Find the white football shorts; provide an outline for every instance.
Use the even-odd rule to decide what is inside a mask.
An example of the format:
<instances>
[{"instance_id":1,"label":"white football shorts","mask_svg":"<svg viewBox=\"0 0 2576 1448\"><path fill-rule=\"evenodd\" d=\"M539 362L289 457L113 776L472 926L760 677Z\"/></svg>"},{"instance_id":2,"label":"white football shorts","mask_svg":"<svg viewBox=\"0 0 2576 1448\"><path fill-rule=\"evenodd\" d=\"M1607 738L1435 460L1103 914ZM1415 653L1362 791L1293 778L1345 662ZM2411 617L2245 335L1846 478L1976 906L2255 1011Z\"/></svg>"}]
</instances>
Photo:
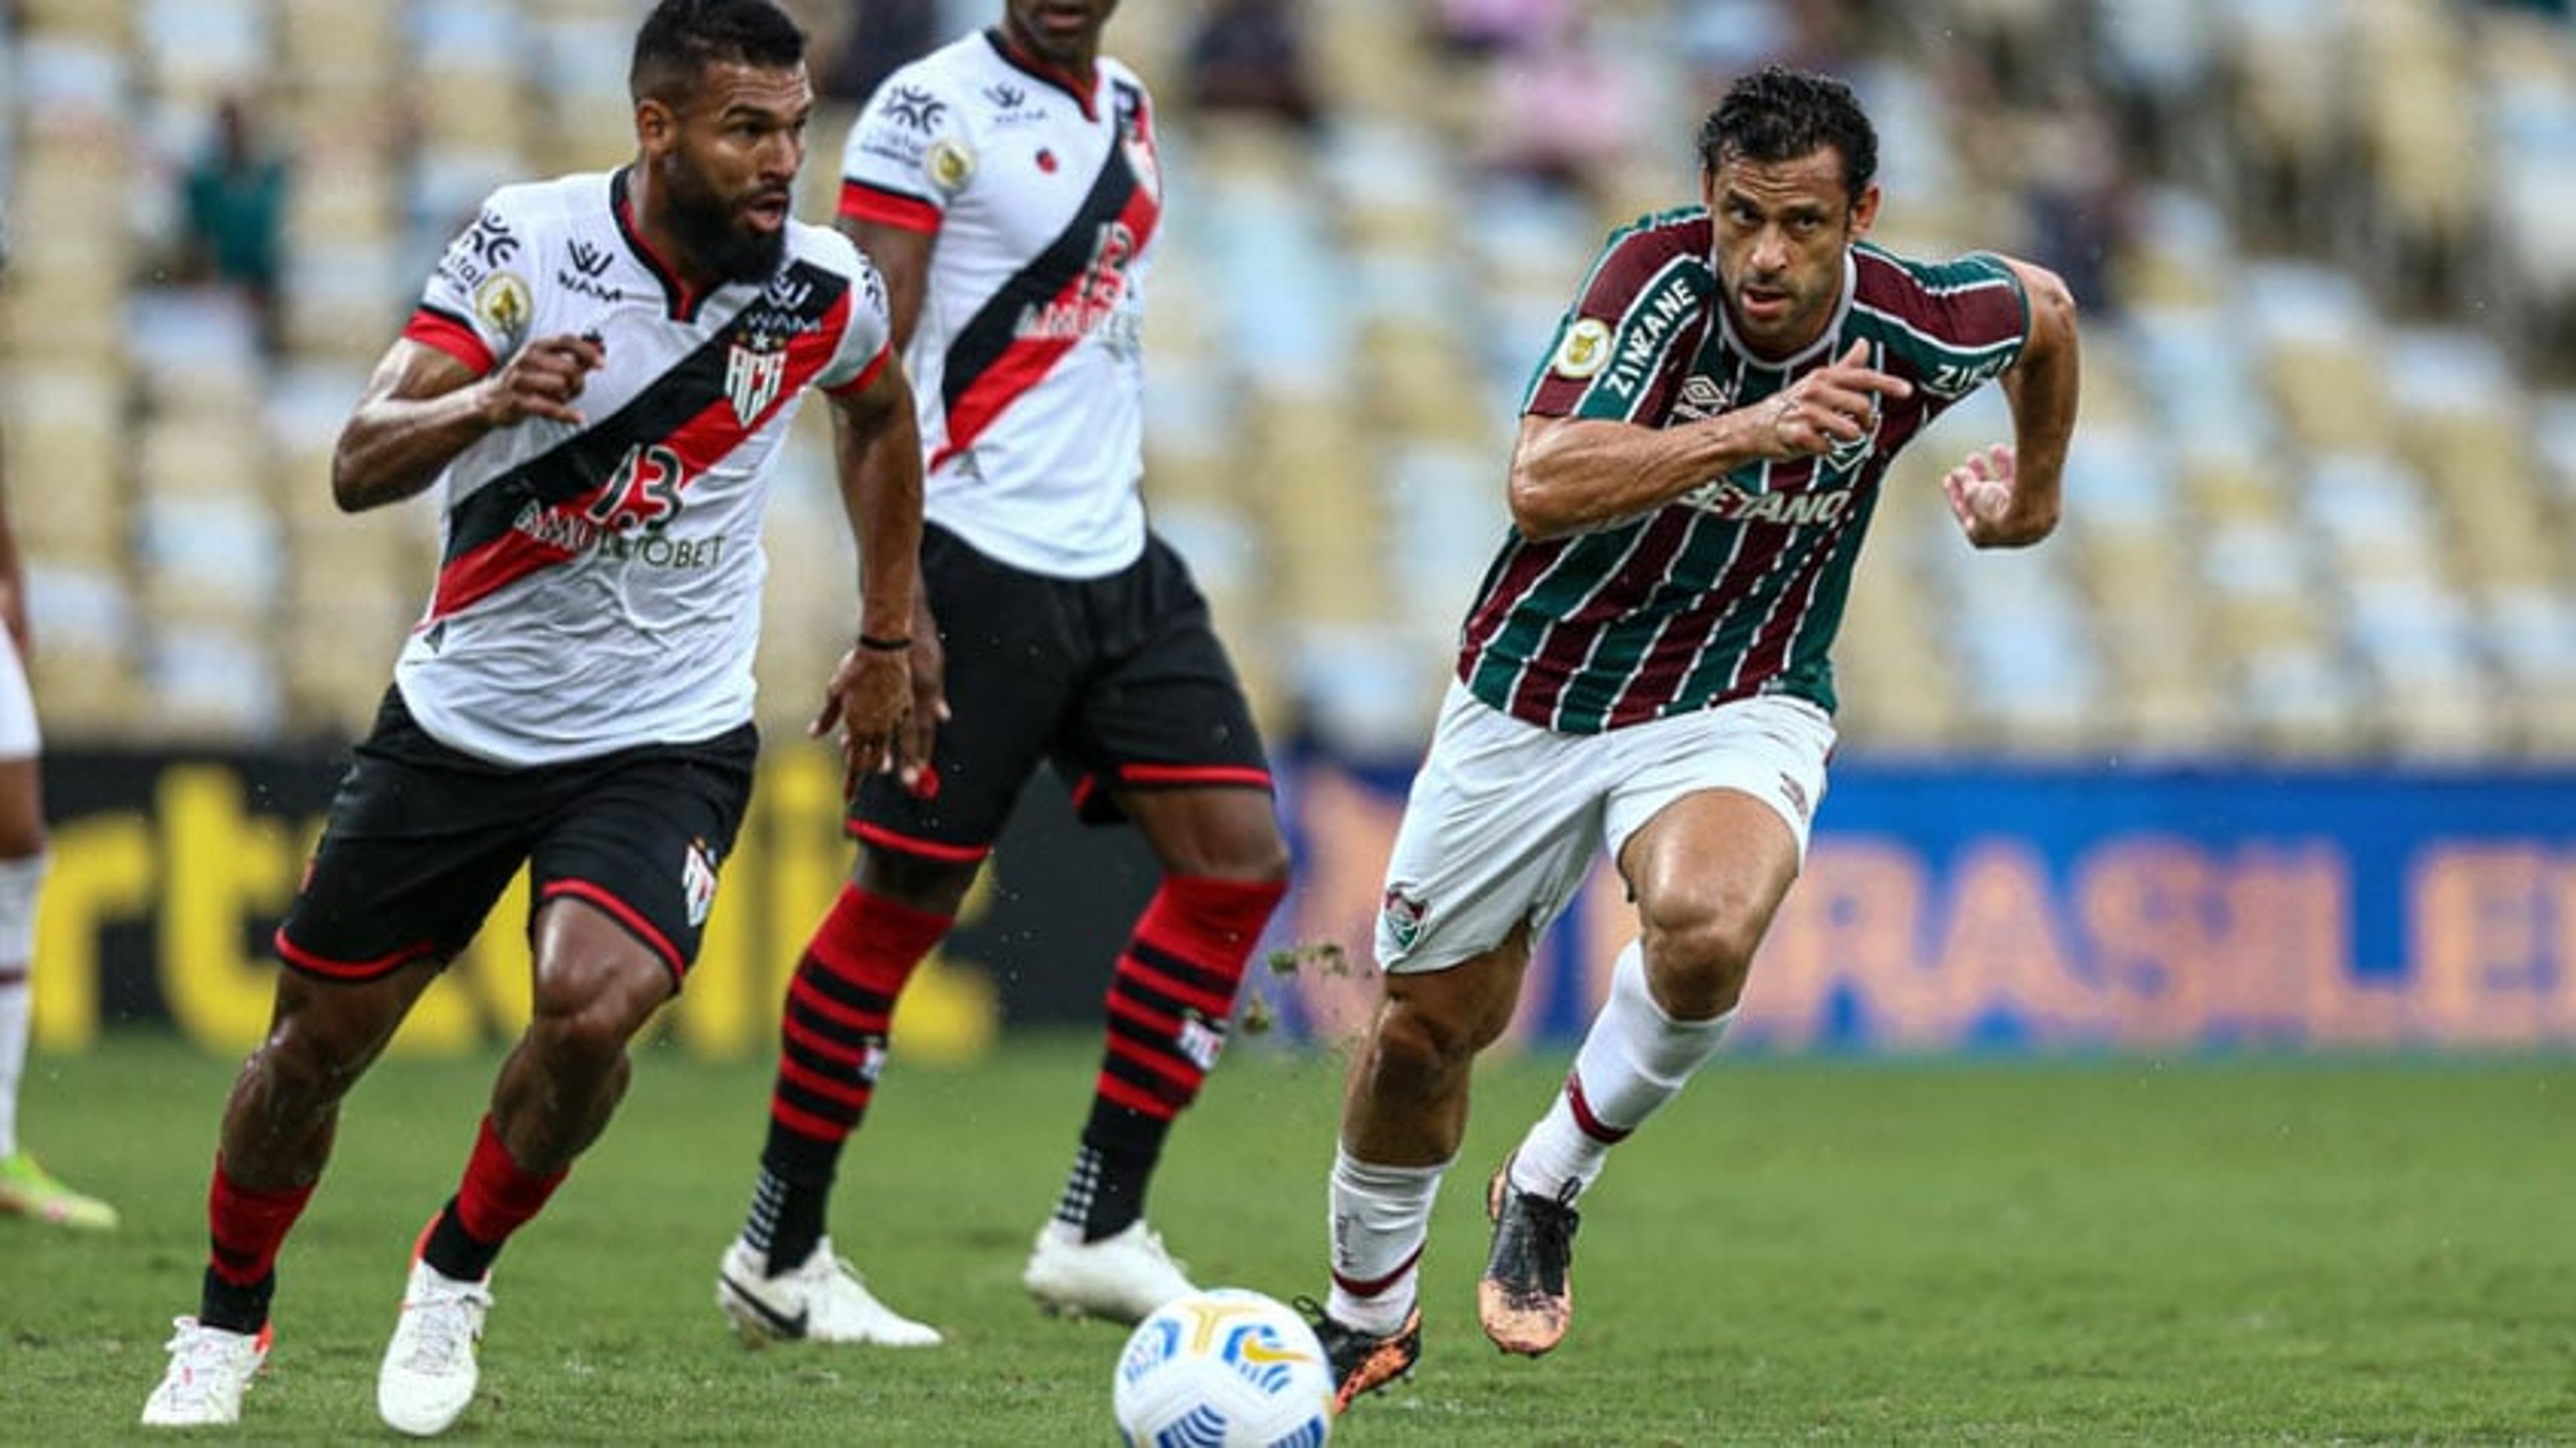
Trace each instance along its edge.
<instances>
[{"instance_id":1,"label":"white football shorts","mask_svg":"<svg viewBox=\"0 0 2576 1448\"><path fill-rule=\"evenodd\" d=\"M1822 800L1835 732L1829 714L1807 700L1767 695L1599 734L1573 735L1542 729L1495 710L1453 680L1398 830L1374 939L1379 965L1388 972L1436 972L1499 944L1523 920L1536 938L1572 898L1601 847L1615 859L1625 840L1668 803L1704 789L1732 789L1768 803L1789 827L1804 858L1813 808Z\"/></svg>"},{"instance_id":2,"label":"white football shorts","mask_svg":"<svg viewBox=\"0 0 2576 1448\"><path fill-rule=\"evenodd\" d=\"M19 656L14 639L5 628L0 628L0 760L17 760L37 757L41 749L41 739L35 707L23 663Z\"/></svg>"}]
</instances>

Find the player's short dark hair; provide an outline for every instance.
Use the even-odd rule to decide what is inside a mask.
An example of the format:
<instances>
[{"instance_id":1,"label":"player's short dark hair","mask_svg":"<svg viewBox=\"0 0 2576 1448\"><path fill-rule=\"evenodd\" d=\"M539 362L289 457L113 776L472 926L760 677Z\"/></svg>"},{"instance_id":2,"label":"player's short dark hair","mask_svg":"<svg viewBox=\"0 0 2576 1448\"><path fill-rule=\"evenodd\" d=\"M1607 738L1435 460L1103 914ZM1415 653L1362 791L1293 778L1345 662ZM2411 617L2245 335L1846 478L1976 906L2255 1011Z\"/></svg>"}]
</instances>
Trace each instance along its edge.
<instances>
[{"instance_id":1,"label":"player's short dark hair","mask_svg":"<svg viewBox=\"0 0 2576 1448\"><path fill-rule=\"evenodd\" d=\"M1738 78L1702 125L1698 145L1702 166L1713 173L1728 156L1768 163L1794 160L1830 145L1842 158L1847 193L1855 203L1873 180L1878 159L1875 129L1849 85L1839 79L1774 65Z\"/></svg>"},{"instance_id":2,"label":"player's short dark hair","mask_svg":"<svg viewBox=\"0 0 2576 1448\"><path fill-rule=\"evenodd\" d=\"M765 69L784 69L803 63L807 40L801 28L771 0L660 0L637 33L630 70L630 92L637 102L649 98L671 101L693 84L708 65L730 63Z\"/></svg>"}]
</instances>

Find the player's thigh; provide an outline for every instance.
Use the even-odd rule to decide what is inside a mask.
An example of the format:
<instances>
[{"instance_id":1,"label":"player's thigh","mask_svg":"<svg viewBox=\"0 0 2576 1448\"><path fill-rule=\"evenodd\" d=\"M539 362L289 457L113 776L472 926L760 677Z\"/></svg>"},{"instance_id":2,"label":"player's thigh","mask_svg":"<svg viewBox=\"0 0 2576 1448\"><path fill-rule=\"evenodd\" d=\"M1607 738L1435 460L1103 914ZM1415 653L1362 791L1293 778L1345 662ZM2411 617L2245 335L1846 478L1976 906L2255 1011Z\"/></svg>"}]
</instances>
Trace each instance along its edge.
<instances>
[{"instance_id":1,"label":"player's thigh","mask_svg":"<svg viewBox=\"0 0 2576 1448\"><path fill-rule=\"evenodd\" d=\"M1828 715L1803 700L1759 697L1636 728L1622 742L1621 777L1607 802L1607 843L1650 934L1670 930L1702 930L1739 953L1755 944L1801 869L1814 808L1826 789L1827 764L1836 738Z\"/></svg>"},{"instance_id":2,"label":"player's thigh","mask_svg":"<svg viewBox=\"0 0 2576 1448\"><path fill-rule=\"evenodd\" d=\"M936 730L929 766L914 789L883 773L864 779L848 813L849 832L879 850L969 866L988 854L1030 773L1047 757L1060 726L1070 714L1089 646L1069 584L986 559L954 535L934 527L926 531L922 555L923 578L945 653L944 690L951 717Z\"/></svg>"},{"instance_id":3,"label":"player's thigh","mask_svg":"<svg viewBox=\"0 0 2576 1448\"><path fill-rule=\"evenodd\" d=\"M529 855L541 989L549 988L544 973L566 946L599 938L589 925L554 921L566 905L575 905L633 943L670 991L676 991L697 955L725 861L729 858L750 798L758 745L756 732L747 725L702 743L632 749L561 772L557 803ZM583 961L620 954L611 949L585 951Z\"/></svg>"},{"instance_id":4,"label":"player's thigh","mask_svg":"<svg viewBox=\"0 0 2576 1448\"><path fill-rule=\"evenodd\" d=\"M1178 554L1159 538L1149 536L1144 555L1121 574L1086 585L1085 596L1098 654L1097 667L1086 681L1058 761L1069 777L1086 819L1114 819L1118 802L1156 792L1215 789L1269 792L1272 786L1268 755L1238 675L1213 627L1208 607Z\"/></svg>"},{"instance_id":5,"label":"player's thigh","mask_svg":"<svg viewBox=\"0 0 2576 1448\"><path fill-rule=\"evenodd\" d=\"M397 692L389 691L373 728L341 780L305 879L274 939L286 966L321 980L348 983L383 979L417 962L444 963L467 945L526 856L545 784L541 772L499 769L441 747L412 721Z\"/></svg>"},{"instance_id":6,"label":"player's thigh","mask_svg":"<svg viewBox=\"0 0 2576 1448\"><path fill-rule=\"evenodd\" d=\"M1577 891L1601 840L1602 801L1609 783L1602 737L1561 735L1511 718L1479 702L1461 685L1450 685L1427 756L1414 781L1390 859L1376 932L1378 963L1390 974L1443 970L1492 951L1520 928L1539 936Z\"/></svg>"}]
</instances>

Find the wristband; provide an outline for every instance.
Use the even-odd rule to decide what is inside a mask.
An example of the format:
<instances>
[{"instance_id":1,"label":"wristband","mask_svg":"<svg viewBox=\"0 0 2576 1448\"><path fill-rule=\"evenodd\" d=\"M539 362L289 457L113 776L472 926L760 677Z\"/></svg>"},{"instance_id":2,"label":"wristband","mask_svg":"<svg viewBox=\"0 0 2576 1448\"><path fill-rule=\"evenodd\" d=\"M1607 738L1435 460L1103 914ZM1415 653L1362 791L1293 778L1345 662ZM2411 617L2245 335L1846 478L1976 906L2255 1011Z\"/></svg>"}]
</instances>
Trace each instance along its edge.
<instances>
[{"instance_id":1,"label":"wristband","mask_svg":"<svg viewBox=\"0 0 2576 1448\"><path fill-rule=\"evenodd\" d=\"M863 632L857 636L857 644L861 649L877 652L896 653L908 651L913 641L909 636L887 637L874 636Z\"/></svg>"}]
</instances>

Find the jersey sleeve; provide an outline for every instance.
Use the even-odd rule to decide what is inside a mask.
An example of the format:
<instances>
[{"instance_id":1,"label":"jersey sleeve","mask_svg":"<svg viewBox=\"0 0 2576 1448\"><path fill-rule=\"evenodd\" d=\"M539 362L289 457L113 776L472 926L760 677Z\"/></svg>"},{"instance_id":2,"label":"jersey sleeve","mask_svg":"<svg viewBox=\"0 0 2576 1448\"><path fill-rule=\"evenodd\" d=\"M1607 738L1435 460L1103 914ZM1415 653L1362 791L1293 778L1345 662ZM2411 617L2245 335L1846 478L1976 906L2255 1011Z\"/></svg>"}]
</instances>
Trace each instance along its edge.
<instances>
[{"instance_id":1,"label":"jersey sleeve","mask_svg":"<svg viewBox=\"0 0 2576 1448\"><path fill-rule=\"evenodd\" d=\"M485 202L474 220L449 244L424 288L423 296L401 335L447 353L479 376L490 374L498 360L510 356L526 341L534 315L535 299L529 279L535 248L522 220L513 216L505 195L497 194Z\"/></svg>"},{"instance_id":2,"label":"jersey sleeve","mask_svg":"<svg viewBox=\"0 0 2576 1448\"><path fill-rule=\"evenodd\" d=\"M1522 414L1650 423L1668 411L1672 393L1704 334L1711 286L1705 248L1682 245L1688 229L1643 224L1614 235L1595 264L1579 296L1561 319L1547 354L1525 390Z\"/></svg>"},{"instance_id":3,"label":"jersey sleeve","mask_svg":"<svg viewBox=\"0 0 2576 1448\"><path fill-rule=\"evenodd\" d=\"M945 95L930 71L916 64L892 74L865 106L844 147L839 216L921 232L936 232L949 204L971 182L977 166L976 151L963 120L965 107Z\"/></svg>"},{"instance_id":4,"label":"jersey sleeve","mask_svg":"<svg viewBox=\"0 0 2576 1448\"><path fill-rule=\"evenodd\" d=\"M887 289L874 264L843 237L827 232L833 264L845 270L852 280L841 338L830 362L816 375L815 386L829 394L846 395L864 390L881 374L891 354L892 329Z\"/></svg>"},{"instance_id":5,"label":"jersey sleeve","mask_svg":"<svg viewBox=\"0 0 2576 1448\"><path fill-rule=\"evenodd\" d=\"M1906 281L1892 301L1896 325L1887 331L1887 361L1891 369L1911 378L1944 407L2010 368L2019 357L2029 335L2029 304L2019 277L1998 255L1973 253L1943 263L1894 258Z\"/></svg>"}]
</instances>

